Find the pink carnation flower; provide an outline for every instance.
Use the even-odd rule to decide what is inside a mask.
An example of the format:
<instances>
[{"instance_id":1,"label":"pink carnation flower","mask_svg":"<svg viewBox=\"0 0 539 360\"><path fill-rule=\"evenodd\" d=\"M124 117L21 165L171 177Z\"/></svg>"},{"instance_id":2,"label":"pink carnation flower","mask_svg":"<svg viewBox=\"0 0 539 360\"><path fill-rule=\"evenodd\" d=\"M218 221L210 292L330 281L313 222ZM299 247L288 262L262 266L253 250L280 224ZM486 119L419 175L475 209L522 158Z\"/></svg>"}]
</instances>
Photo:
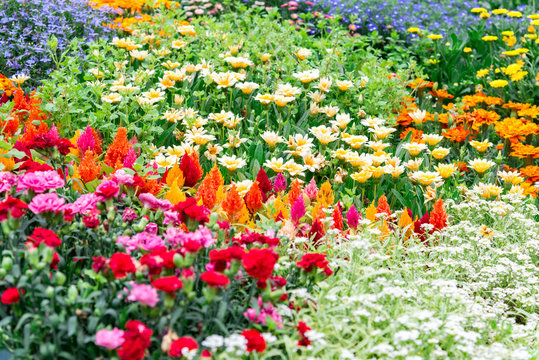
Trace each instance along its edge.
<instances>
[{"instance_id":1,"label":"pink carnation flower","mask_svg":"<svg viewBox=\"0 0 539 360\"><path fill-rule=\"evenodd\" d=\"M166 211L168 210L172 207L171 202L165 199L161 200L156 198L153 194L149 193L144 193L139 196L139 199L143 205L147 208L151 210L157 210Z\"/></svg>"},{"instance_id":2,"label":"pink carnation flower","mask_svg":"<svg viewBox=\"0 0 539 360\"><path fill-rule=\"evenodd\" d=\"M116 183L130 186L135 184L134 176L127 173L123 169L119 169L113 174L112 178Z\"/></svg>"},{"instance_id":3,"label":"pink carnation flower","mask_svg":"<svg viewBox=\"0 0 539 360\"><path fill-rule=\"evenodd\" d=\"M19 177L17 191L26 190L30 189L37 193L42 193L48 190L55 189L63 187L65 183L58 173L52 170L47 171L39 171L26 173Z\"/></svg>"},{"instance_id":4,"label":"pink carnation flower","mask_svg":"<svg viewBox=\"0 0 539 360\"><path fill-rule=\"evenodd\" d=\"M11 187L17 184L17 176L9 172L4 171L0 171L0 192L9 191L11 190Z\"/></svg>"},{"instance_id":5,"label":"pink carnation flower","mask_svg":"<svg viewBox=\"0 0 539 360\"><path fill-rule=\"evenodd\" d=\"M157 290L150 285L144 284L138 284L131 282L132 288L127 298L127 300L132 302L137 301L144 305L151 307L155 306L159 300L159 296Z\"/></svg>"},{"instance_id":6,"label":"pink carnation flower","mask_svg":"<svg viewBox=\"0 0 539 360\"><path fill-rule=\"evenodd\" d=\"M60 199L56 193L49 193L45 194L40 194L35 196L30 203L28 207L34 214L38 214L49 211L54 212L61 212L63 209L65 203L65 199L61 198Z\"/></svg>"},{"instance_id":7,"label":"pink carnation flower","mask_svg":"<svg viewBox=\"0 0 539 360\"><path fill-rule=\"evenodd\" d=\"M121 346L124 342L124 331L116 328L111 330L105 329L99 330L96 334L96 339L95 341L96 345L104 347L110 350L113 350Z\"/></svg>"}]
</instances>

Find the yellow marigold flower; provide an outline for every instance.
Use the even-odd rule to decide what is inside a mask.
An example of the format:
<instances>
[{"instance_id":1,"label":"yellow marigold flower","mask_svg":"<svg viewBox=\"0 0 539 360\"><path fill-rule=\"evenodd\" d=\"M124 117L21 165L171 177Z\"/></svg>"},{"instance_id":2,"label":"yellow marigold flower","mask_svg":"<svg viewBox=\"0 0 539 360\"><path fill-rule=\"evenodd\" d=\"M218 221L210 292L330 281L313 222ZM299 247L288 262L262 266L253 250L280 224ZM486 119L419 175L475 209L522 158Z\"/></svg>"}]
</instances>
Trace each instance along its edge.
<instances>
[{"instance_id":1,"label":"yellow marigold flower","mask_svg":"<svg viewBox=\"0 0 539 360\"><path fill-rule=\"evenodd\" d=\"M516 73L510 76L512 81L517 82L523 79L528 73L527 71L520 71Z\"/></svg>"},{"instance_id":2,"label":"yellow marigold flower","mask_svg":"<svg viewBox=\"0 0 539 360\"><path fill-rule=\"evenodd\" d=\"M438 172L443 179L447 179L448 178L456 171L457 167L453 164L440 164L434 167L437 172L438 170Z\"/></svg>"},{"instance_id":3,"label":"yellow marigold flower","mask_svg":"<svg viewBox=\"0 0 539 360\"><path fill-rule=\"evenodd\" d=\"M480 174L484 173L496 164L492 161L491 160L479 159L474 159L469 162L470 167L471 167L477 172Z\"/></svg>"},{"instance_id":4,"label":"yellow marigold flower","mask_svg":"<svg viewBox=\"0 0 539 360\"><path fill-rule=\"evenodd\" d=\"M522 13L518 11L510 11L506 13L508 17L518 18L522 17Z\"/></svg>"},{"instance_id":5,"label":"yellow marigold flower","mask_svg":"<svg viewBox=\"0 0 539 360\"><path fill-rule=\"evenodd\" d=\"M503 31L501 34L504 36L514 36L514 32L512 31Z\"/></svg>"},{"instance_id":6,"label":"yellow marigold flower","mask_svg":"<svg viewBox=\"0 0 539 360\"><path fill-rule=\"evenodd\" d=\"M444 148L440 147L433 150L431 152L432 155L435 159L440 160L444 158L449 154L450 150L449 148Z\"/></svg>"},{"instance_id":7,"label":"yellow marigold flower","mask_svg":"<svg viewBox=\"0 0 539 360\"><path fill-rule=\"evenodd\" d=\"M413 33L419 33L420 29L416 27L411 27L407 29L408 32Z\"/></svg>"},{"instance_id":8,"label":"yellow marigold flower","mask_svg":"<svg viewBox=\"0 0 539 360\"><path fill-rule=\"evenodd\" d=\"M508 10L503 8L499 9L496 9L491 12L495 14L498 15L502 15L508 12Z\"/></svg>"},{"instance_id":9,"label":"yellow marigold flower","mask_svg":"<svg viewBox=\"0 0 539 360\"><path fill-rule=\"evenodd\" d=\"M426 36L428 37L428 38L435 41L443 38L443 36L439 34L430 34Z\"/></svg>"},{"instance_id":10,"label":"yellow marigold flower","mask_svg":"<svg viewBox=\"0 0 539 360\"><path fill-rule=\"evenodd\" d=\"M476 76L478 78L482 78L489 74L490 70L488 69L482 69L477 71Z\"/></svg>"},{"instance_id":11,"label":"yellow marigold flower","mask_svg":"<svg viewBox=\"0 0 539 360\"><path fill-rule=\"evenodd\" d=\"M437 64L439 61L440 60L434 59L429 59L426 61L430 64Z\"/></svg>"},{"instance_id":12,"label":"yellow marigold flower","mask_svg":"<svg viewBox=\"0 0 539 360\"><path fill-rule=\"evenodd\" d=\"M488 11L484 8L476 7L477 8L472 8L471 11L473 13L481 13L486 12Z\"/></svg>"},{"instance_id":13,"label":"yellow marigold flower","mask_svg":"<svg viewBox=\"0 0 539 360\"><path fill-rule=\"evenodd\" d=\"M464 53L468 53L472 52L472 48L468 47L465 47L463 50Z\"/></svg>"},{"instance_id":14,"label":"yellow marigold flower","mask_svg":"<svg viewBox=\"0 0 539 360\"><path fill-rule=\"evenodd\" d=\"M534 14L527 16L529 19L535 20L539 19L539 14Z\"/></svg>"},{"instance_id":15,"label":"yellow marigold flower","mask_svg":"<svg viewBox=\"0 0 539 360\"><path fill-rule=\"evenodd\" d=\"M502 88L508 85L508 81L500 79L492 81L488 84L492 87L497 88Z\"/></svg>"},{"instance_id":16,"label":"yellow marigold flower","mask_svg":"<svg viewBox=\"0 0 539 360\"><path fill-rule=\"evenodd\" d=\"M472 140L471 142L470 140L470 145L480 152L484 152L493 144L487 140L482 142L474 140Z\"/></svg>"},{"instance_id":17,"label":"yellow marigold flower","mask_svg":"<svg viewBox=\"0 0 539 360\"><path fill-rule=\"evenodd\" d=\"M480 14L480 18L485 19L487 19L491 17L491 15L487 12L483 12Z\"/></svg>"},{"instance_id":18,"label":"yellow marigold flower","mask_svg":"<svg viewBox=\"0 0 539 360\"><path fill-rule=\"evenodd\" d=\"M491 35L487 35L480 38L484 41L494 41L498 40L498 37L496 36Z\"/></svg>"}]
</instances>

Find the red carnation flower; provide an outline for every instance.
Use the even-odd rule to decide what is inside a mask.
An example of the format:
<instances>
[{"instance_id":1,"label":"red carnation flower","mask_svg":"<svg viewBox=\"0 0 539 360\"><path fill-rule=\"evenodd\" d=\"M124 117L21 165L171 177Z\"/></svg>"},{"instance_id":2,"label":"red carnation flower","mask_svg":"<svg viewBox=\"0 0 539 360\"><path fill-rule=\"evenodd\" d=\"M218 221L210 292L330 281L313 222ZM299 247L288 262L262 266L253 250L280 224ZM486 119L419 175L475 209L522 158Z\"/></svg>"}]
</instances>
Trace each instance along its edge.
<instances>
[{"instance_id":1,"label":"red carnation flower","mask_svg":"<svg viewBox=\"0 0 539 360\"><path fill-rule=\"evenodd\" d=\"M153 331L140 322L135 320L131 320L126 323L126 330L123 335L124 341L120 348L117 349L117 353L121 360L141 360L144 358L146 349L151 345L151 338Z\"/></svg>"},{"instance_id":2,"label":"red carnation flower","mask_svg":"<svg viewBox=\"0 0 539 360\"><path fill-rule=\"evenodd\" d=\"M92 257L93 262L92 264L92 268L96 274L100 272L105 268L107 261L106 257L100 256L94 257L96 256Z\"/></svg>"},{"instance_id":3,"label":"red carnation flower","mask_svg":"<svg viewBox=\"0 0 539 360\"><path fill-rule=\"evenodd\" d=\"M27 244L31 247L38 247L41 243L45 243L47 246L55 248L61 245L61 241L58 236L53 230L45 229L40 227L36 227L33 232L32 235L28 236L27 240Z\"/></svg>"},{"instance_id":4,"label":"red carnation flower","mask_svg":"<svg viewBox=\"0 0 539 360\"><path fill-rule=\"evenodd\" d=\"M307 272L311 272L315 267L322 269L328 266L328 262L324 254L314 253L309 253L302 256L301 260L296 263L297 266L303 269Z\"/></svg>"},{"instance_id":5,"label":"red carnation flower","mask_svg":"<svg viewBox=\"0 0 539 360\"><path fill-rule=\"evenodd\" d=\"M7 305L18 303L20 301L21 293L18 288L14 287L10 287L3 292L1 296L1 300L2 304Z\"/></svg>"},{"instance_id":6,"label":"red carnation flower","mask_svg":"<svg viewBox=\"0 0 539 360\"><path fill-rule=\"evenodd\" d=\"M242 262L246 272L250 276L257 279L259 283L259 287L264 287L262 284L270 277L273 271L275 265L279 257L272 249L265 248L263 249L253 248L243 256Z\"/></svg>"},{"instance_id":7,"label":"red carnation flower","mask_svg":"<svg viewBox=\"0 0 539 360\"><path fill-rule=\"evenodd\" d=\"M113 273L116 279L125 277L129 273L133 273L137 270L130 256L124 253L116 253L111 256L109 263L109 266Z\"/></svg>"},{"instance_id":8,"label":"red carnation flower","mask_svg":"<svg viewBox=\"0 0 539 360\"><path fill-rule=\"evenodd\" d=\"M181 337L176 340L172 342L171 347L170 345L169 355L173 357L184 357L184 349L187 349L187 352L195 351L199 348L196 340L191 337Z\"/></svg>"},{"instance_id":9,"label":"red carnation flower","mask_svg":"<svg viewBox=\"0 0 539 360\"><path fill-rule=\"evenodd\" d=\"M307 346L311 345L311 342L305 334L307 332L311 330L312 330L305 322L301 321L300 321L297 326L296 328L298 331L300 335L300 340L298 341L298 345L301 346Z\"/></svg>"},{"instance_id":10,"label":"red carnation flower","mask_svg":"<svg viewBox=\"0 0 539 360\"><path fill-rule=\"evenodd\" d=\"M229 283L229 278L223 274L220 273L212 270L202 273L200 279L204 282L209 286L212 287L221 288L226 287Z\"/></svg>"},{"instance_id":11,"label":"red carnation flower","mask_svg":"<svg viewBox=\"0 0 539 360\"><path fill-rule=\"evenodd\" d=\"M254 329L250 329L248 330L244 330L241 334L247 341L247 351L250 353L254 351L261 353L265 352L266 346L266 341L258 331Z\"/></svg>"},{"instance_id":12,"label":"red carnation flower","mask_svg":"<svg viewBox=\"0 0 539 360\"><path fill-rule=\"evenodd\" d=\"M171 293L183 287L183 284L181 280L175 276L169 276L165 277L159 278L153 281L152 284L156 289L163 291L167 293Z\"/></svg>"},{"instance_id":13,"label":"red carnation flower","mask_svg":"<svg viewBox=\"0 0 539 360\"><path fill-rule=\"evenodd\" d=\"M0 202L0 221L4 221L10 216L13 218L17 219L23 216L28 208L28 204L18 199L8 196L6 200Z\"/></svg>"}]
</instances>

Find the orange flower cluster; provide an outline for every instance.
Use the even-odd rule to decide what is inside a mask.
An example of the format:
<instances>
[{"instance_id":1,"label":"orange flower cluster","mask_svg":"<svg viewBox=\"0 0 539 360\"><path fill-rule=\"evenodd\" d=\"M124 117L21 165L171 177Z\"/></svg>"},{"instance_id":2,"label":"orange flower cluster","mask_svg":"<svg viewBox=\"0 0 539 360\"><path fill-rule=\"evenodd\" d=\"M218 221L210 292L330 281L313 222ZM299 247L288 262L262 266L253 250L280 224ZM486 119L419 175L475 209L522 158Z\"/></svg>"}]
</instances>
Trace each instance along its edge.
<instances>
[{"instance_id":1,"label":"orange flower cluster","mask_svg":"<svg viewBox=\"0 0 539 360\"><path fill-rule=\"evenodd\" d=\"M500 119L500 115L499 115L494 111L489 111L482 109L475 109L471 115L472 123L472 129L477 131L484 125L488 125L496 123Z\"/></svg>"},{"instance_id":2,"label":"orange flower cluster","mask_svg":"<svg viewBox=\"0 0 539 360\"><path fill-rule=\"evenodd\" d=\"M0 91L2 91L9 97L16 91L16 87L13 85L12 81L7 78L7 77L0 73Z\"/></svg>"},{"instance_id":3,"label":"orange flower cluster","mask_svg":"<svg viewBox=\"0 0 539 360\"><path fill-rule=\"evenodd\" d=\"M488 96L480 92L473 95L468 95L463 97L463 105L462 109L466 111L476 107L480 104L484 103L489 106L498 105L503 105L503 100L497 97Z\"/></svg>"},{"instance_id":4,"label":"orange flower cluster","mask_svg":"<svg viewBox=\"0 0 539 360\"><path fill-rule=\"evenodd\" d=\"M453 142L458 143L465 141L467 137L471 134L471 132L462 127L455 127L457 128L453 128L445 130L441 135Z\"/></svg>"},{"instance_id":5,"label":"orange flower cluster","mask_svg":"<svg viewBox=\"0 0 539 360\"><path fill-rule=\"evenodd\" d=\"M536 124L523 118L507 118L502 121L495 124L495 130L500 137L507 139L516 138L530 135L539 134L539 125Z\"/></svg>"},{"instance_id":6,"label":"orange flower cluster","mask_svg":"<svg viewBox=\"0 0 539 360\"><path fill-rule=\"evenodd\" d=\"M523 158L539 158L539 147L536 147L532 145L525 145L519 142L520 143L513 144L512 146L512 150L513 150L509 155L514 157Z\"/></svg>"}]
</instances>

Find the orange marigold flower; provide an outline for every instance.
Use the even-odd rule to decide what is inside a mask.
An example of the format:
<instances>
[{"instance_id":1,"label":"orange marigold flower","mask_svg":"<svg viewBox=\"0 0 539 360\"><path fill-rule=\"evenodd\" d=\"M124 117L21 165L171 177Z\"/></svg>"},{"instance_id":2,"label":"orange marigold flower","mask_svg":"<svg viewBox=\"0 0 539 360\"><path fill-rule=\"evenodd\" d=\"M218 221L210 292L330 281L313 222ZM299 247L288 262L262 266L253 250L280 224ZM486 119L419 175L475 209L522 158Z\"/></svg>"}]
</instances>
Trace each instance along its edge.
<instances>
[{"instance_id":1,"label":"orange marigold flower","mask_svg":"<svg viewBox=\"0 0 539 360\"><path fill-rule=\"evenodd\" d=\"M493 111L489 111L482 109L477 109L471 114L473 119L472 128L476 131L480 129L482 125L489 125L495 123L500 119L500 115Z\"/></svg>"},{"instance_id":2,"label":"orange marigold flower","mask_svg":"<svg viewBox=\"0 0 539 360\"><path fill-rule=\"evenodd\" d=\"M533 183L528 182L524 182L518 185L524 190L524 196L529 195L536 199L537 196L539 191L538 191L537 187L535 187Z\"/></svg>"},{"instance_id":3,"label":"orange marigold flower","mask_svg":"<svg viewBox=\"0 0 539 360\"><path fill-rule=\"evenodd\" d=\"M78 168L80 176L83 182L87 183L92 181L96 179L100 175L101 171L101 165L97 161L96 157L93 151L89 150L85 152L85 153L81 161L79 168Z\"/></svg>"},{"instance_id":4,"label":"orange marigold flower","mask_svg":"<svg viewBox=\"0 0 539 360\"><path fill-rule=\"evenodd\" d=\"M526 108L519 111L518 112L518 116L526 117L526 116L532 119L533 119L539 116L539 106L535 105Z\"/></svg>"},{"instance_id":5,"label":"orange marigold flower","mask_svg":"<svg viewBox=\"0 0 539 360\"><path fill-rule=\"evenodd\" d=\"M247 207L251 214L255 213L261 208L263 203L263 199L262 194L257 181L255 181L251 186L244 198L245 199L245 203Z\"/></svg>"},{"instance_id":6,"label":"orange marigold flower","mask_svg":"<svg viewBox=\"0 0 539 360\"><path fill-rule=\"evenodd\" d=\"M412 142L419 143L424 143L424 140L422 139L423 131L413 128L409 127L411 128L406 128L405 131L401 132L400 137L400 139L404 139L410 132L412 133L410 141Z\"/></svg>"},{"instance_id":7,"label":"orange marigold flower","mask_svg":"<svg viewBox=\"0 0 539 360\"><path fill-rule=\"evenodd\" d=\"M9 97L15 92L17 88L14 86L12 81L7 78L7 77L0 73L0 90L2 91Z\"/></svg>"},{"instance_id":8,"label":"orange marigold flower","mask_svg":"<svg viewBox=\"0 0 539 360\"><path fill-rule=\"evenodd\" d=\"M512 111L517 111L529 108L532 105L525 103L515 103L510 101L508 102L502 106L502 108L511 110Z\"/></svg>"},{"instance_id":9,"label":"orange marigold flower","mask_svg":"<svg viewBox=\"0 0 539 360\"><path fill-rule=\"evenodd\" d=\"M462 127L455 127L457 128L448 129L440 134L453 142L457 142L457 143L465 141L468 136L469 134L470 136L470 131L467 130Z\"/></svg>"},{"instance_id":10,"label":"orange marigold flower","mask_svg":"<svg viewBox=\"0 0 539 360\"><path fill-rule=\"evenodd\" d=\"M529 157L534 158L539 158L539 147L536 147L532 145L525 145L521 143L515 143L517 144L513 144L512 149L513 151L508 155L511 156L521 158L525 158Z\"/></svg>"},{"instance_id":11,"label":"orange marigold flower","mask_svg":"<svg viewBox=\"0 0 539 360\"><path fill-rule=\"evenodd\" d=\"M508 139L517 137L522 136L526 136L535 134L539 134L539 125L521 118L522 119L512 118L505 118L504 120L495 124L495 130L500 137Z\"/></svg>"},{"instance_id":12,"label":"orange marigold flower","mask_svg":"<svg viewBox=\"0 0 539 360\"><path fill-rule=\"evenodd\" d=\"M432 88L434 85L434 83L429 81L424 80L420 78L417 78L411 82L411 83L407 86L413 89L415 89Z\"/></svg>"},{"instance_id":13,"label":"orange marigold flower","mask_svg":"<svg viewBox=\"0 0 539 360\"><path fill-rule=\"evenodd\" d=\"M225 212L229 221L233 222L238 219L244 205L244 201L240 196L234 183L231 187L225 197L222 203L222 208Z\"/></svg>"},{"instance_id":14,"label":"orange marigold flower","mask_svg":"<svg viewBox=\"0 0 539 360\"><path fill-rule=\"evenodd\" d=\"M429 92L432 96L439 98L437 99L453 99L454 97L454 96L450 94L445 90L444 89L434 90L434 89Z\"/></svg>"},{"instance_id":15,"label":"orange marigold flower","mask_svg":"<svg viewBox=\"0 0 539 360\"><path fill-rule=\"evenodd\" d=\"M539 166L529 165L527 166L519 169L519 172L530 181L535 182L539 181Z\"/></svg>"}]
</instances>

